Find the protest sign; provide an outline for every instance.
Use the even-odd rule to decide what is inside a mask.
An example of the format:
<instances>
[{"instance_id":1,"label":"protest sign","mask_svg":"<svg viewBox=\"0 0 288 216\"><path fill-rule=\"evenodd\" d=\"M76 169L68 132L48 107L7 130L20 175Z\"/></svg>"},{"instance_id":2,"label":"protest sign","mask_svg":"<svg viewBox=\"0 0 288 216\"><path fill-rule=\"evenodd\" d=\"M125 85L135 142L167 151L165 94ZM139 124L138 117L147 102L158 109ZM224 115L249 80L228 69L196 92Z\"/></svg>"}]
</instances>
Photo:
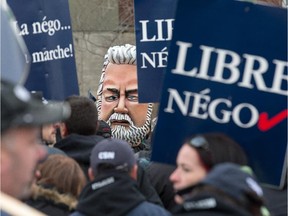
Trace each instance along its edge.
<instances>
[{"instance_id":1,"label":"protest sign","mask_svg":"<svg viewBox=\"0 0 288 216\"><path fill-rule=\"evenodd\" d=\"M247 154L251 166L261 182L278 187L282 187L285 181L284 177L287 170L286 162L287 140L287 66L287 9L258 5L247 2L236 1L216 0L189 1L179 0L175 21L172 40L170 46L168 65L164 81L157 125L153 142L152 160L167 163L175 163L177 153L185 137L194 134L208 132L223 132L230 136L242 146Z\"/></svg>"},{"instance_id":2,"label":"protest sign","mask_svg":"<svg viewBox=\"0 0 288 216\"><path fill-rule=\"evenodd\" d=\"M31 69L25 84L26 88L31 91L42 91L45 98L47 99L62 100L72 94L79 94L78 82L77 77L72 37L72 32L68 1L66 0L58 0L42 1L38 0L34 1L25 1L7 0L8 3L16 18L15 25L19 26L20 34L24 39L31 57ZM11 60L9 64L13 64L13 60Z\"/></svg>"},{"instance_id":3,"label":"protest sign","mask_svg":"<svg viewBox=\"0 0 288 216\"><path fill-rule=\"evenodd\" d=\"M137 69L138 83L139 101L144 103L153 102L159 102L162 88L162 83L165 70L167 66L169 44L172 38L172 34L174 22L174 14L177 2L177 0L134 0L135 28L137 60Z\"/></svg>"}]
</instances>

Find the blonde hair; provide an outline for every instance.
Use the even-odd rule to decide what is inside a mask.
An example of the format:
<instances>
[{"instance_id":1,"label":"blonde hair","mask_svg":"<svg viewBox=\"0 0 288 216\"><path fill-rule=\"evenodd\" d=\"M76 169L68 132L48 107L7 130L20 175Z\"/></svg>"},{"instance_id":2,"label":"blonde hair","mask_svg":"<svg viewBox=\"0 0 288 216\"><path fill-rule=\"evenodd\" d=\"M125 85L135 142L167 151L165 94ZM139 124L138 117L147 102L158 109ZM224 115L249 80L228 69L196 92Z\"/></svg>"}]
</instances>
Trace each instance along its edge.
<instances>
[{"instance_id":1,"label":"blonde hair","mask_svg":"<svg viewBox=\"0 0 288 216\"><path fill-rule=\"evenodd\" d=\"M42 163L37 166L41 174L41 178L36 182L41 185L51 185L60 193L69 194L77 198L82 190L86 183L86 178L83 171L75 160L67 156L57 154L53 155L49 155L47 159Z\"/></svg>"}]
</instances>

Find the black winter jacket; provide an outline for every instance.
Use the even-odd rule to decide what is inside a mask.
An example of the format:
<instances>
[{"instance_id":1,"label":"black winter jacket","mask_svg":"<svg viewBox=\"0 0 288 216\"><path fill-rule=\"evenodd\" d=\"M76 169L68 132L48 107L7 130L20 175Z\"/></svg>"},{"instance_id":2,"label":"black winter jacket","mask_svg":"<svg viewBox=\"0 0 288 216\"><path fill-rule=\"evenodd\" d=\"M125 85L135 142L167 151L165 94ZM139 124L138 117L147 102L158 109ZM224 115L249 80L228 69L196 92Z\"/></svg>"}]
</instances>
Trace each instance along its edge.
<instances>
[{"instance_id":1,"label":"black winter jacket","mask_svg":"<svg viewBox=\"0 0 288 216\"><path fill-rule=\"evenodd\" d=\"M54 147L61 149L63 151L70 157L77 161L87 178L88 180L88 169L90 165L90 155L93 148L97 143L104 139L103 137L96 135L92 135L88 136L75 134L70 134L70 135L64 138L55 144Z\"/></svg>"},{"instance_id":2,"label":"black winter jacket","mask_svg":"<svg viewBox=\"0 0 288 216\"><path fill-rule=\"evenodd\" d=\"M56 189L45 187L40 186L37 186L33 187L33 195L30 199L26 201L26 204L50 216L66 216L70 214L71 212L75 210L77 204L77 200L76 198L69 195L62 194L55 190Z\"/></svg>"},{"instance_id":3,"label":"black winter jacket","mask_svg":"<svg viewBox=\"0 0 288 216\"><path fill-rule=\"evenodd\" d=\"M90 165L90 155L93 148L96 144L105 138L97 135L93 135L87 136L75 134L71 134L58 142L53 146L60 149L66 153L70 157L76 160L83 170L88 180L88 169ZM154 188L151 184L144 169L139 164L137 181L141 192L145 196L148 201L154 203L158 205L163 205L157 193Z\"/></svg>"},{"instance_id":4,"label":"black winter jacket","mask_svg":"<svg viewBox=\"0 0 288 216\"><path fill-rule=\"evenodd\" d=\"M126 173L119 172L115 171L111 171L111 172L99 175L94 181L87 184L80 195L79 202L76 208L76 212L71 215L76 216L82 215L89 216L95 215L100 216L126 216L124 215L147 216L166 216L170 215L164 208L146 201L145 198L139 190L136 181L134 180Z\"/></svg>"}]
</instances>

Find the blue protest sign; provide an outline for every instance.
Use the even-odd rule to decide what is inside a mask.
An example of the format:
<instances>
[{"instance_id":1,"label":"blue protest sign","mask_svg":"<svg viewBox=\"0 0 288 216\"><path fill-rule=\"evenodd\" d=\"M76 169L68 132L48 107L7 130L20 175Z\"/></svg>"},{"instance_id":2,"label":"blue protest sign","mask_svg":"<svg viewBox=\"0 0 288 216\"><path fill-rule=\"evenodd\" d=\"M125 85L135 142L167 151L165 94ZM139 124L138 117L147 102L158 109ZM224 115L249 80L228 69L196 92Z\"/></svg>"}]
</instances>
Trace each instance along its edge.
<instances>
[{"instance_id":1,"label":"blue protest sign","mask_svg":"<svg viewBox=\"0 0 288 216\"><path fill-rule=\"evenodd\" d=\"M246 2L219 0L213 0L191 1L179 0L171 44L167 70L165 75L157 125L153 145L152 160L168 163L175 163L177 153L185 137L192 134L217 131L225 133L241 144L247 154L251 166L261 182L275 186L283 186L287 169L286 162L287 140L287 82L288 78L287 71L288 67L287 56L287 9L258 5Z\"/></svg>"},{"instance_id":2,"label":"blue protest sign","mask_svg":"<svg viewBox=\"0 0 288 216\"><path fill-rule=\"evenodd\" d=\"M135 27L137 60L137 69L138 83L139 101L144 103L153 102L159 102L161 94L163 77L164 77L164 72L167 66L169 44L172 38L172 33L174 22L174 14L177 2L177 0L134 0Z\"/></svg>"},{"instance_id":3,"label":"blue protest sign","mask_svg":"<svg viewBox=\"0 0 288 216\"><path fill-rule=\"evenodd\" d=\"M25 86L28 90L41 91L46 99L61 100L72 94L79 94L78 82L77 77L73 46L72 35L69 7L67 0L33 1L23 1L7 0L8 3L16 18L15 26L18 24L20 31L20 35L24 38L31 57L31 69L28 77L26 81ZM13 64L13 60L9 63Z\"/></svg>"}]
</instances>

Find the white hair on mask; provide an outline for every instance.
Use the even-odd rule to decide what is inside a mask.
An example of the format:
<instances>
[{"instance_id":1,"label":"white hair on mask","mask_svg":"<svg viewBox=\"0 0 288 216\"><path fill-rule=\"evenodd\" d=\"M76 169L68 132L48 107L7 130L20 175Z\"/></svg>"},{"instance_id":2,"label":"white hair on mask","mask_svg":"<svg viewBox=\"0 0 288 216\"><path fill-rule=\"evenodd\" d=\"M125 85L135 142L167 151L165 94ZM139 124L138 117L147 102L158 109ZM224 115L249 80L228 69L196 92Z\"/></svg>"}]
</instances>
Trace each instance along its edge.
<instances>
[{"instance_id":1,"label":"white hair on mask","mask_svg":"<svg viewBox=\"0 0 288 216\"><path fill-rule=\"evenodd\" d=\"M103 85L104 80L105 76L105 72L108 64L110 63L115 64L125 64L136 65L136 46L129 44L124 44L126 45L114 46L109 48L104 58L104 61L102 69L102 73L100 78L99 85L97 91L97 103L96 103L98 111L98 115L100 115L102 101Z\"/></svg>"},{"instance_id":2,"label":"white hair on mask","mask_svg":"<svg viewBox=\"0 0 288 216\"><path fill-rule=\"evenodd\" d=\"M126 45L118 46L114 46L109 48L107 52L108 61L114 64L127 64L136 65L136 47L132 45L128 44L124 44Z\"/></svg>"}]
</instances>

